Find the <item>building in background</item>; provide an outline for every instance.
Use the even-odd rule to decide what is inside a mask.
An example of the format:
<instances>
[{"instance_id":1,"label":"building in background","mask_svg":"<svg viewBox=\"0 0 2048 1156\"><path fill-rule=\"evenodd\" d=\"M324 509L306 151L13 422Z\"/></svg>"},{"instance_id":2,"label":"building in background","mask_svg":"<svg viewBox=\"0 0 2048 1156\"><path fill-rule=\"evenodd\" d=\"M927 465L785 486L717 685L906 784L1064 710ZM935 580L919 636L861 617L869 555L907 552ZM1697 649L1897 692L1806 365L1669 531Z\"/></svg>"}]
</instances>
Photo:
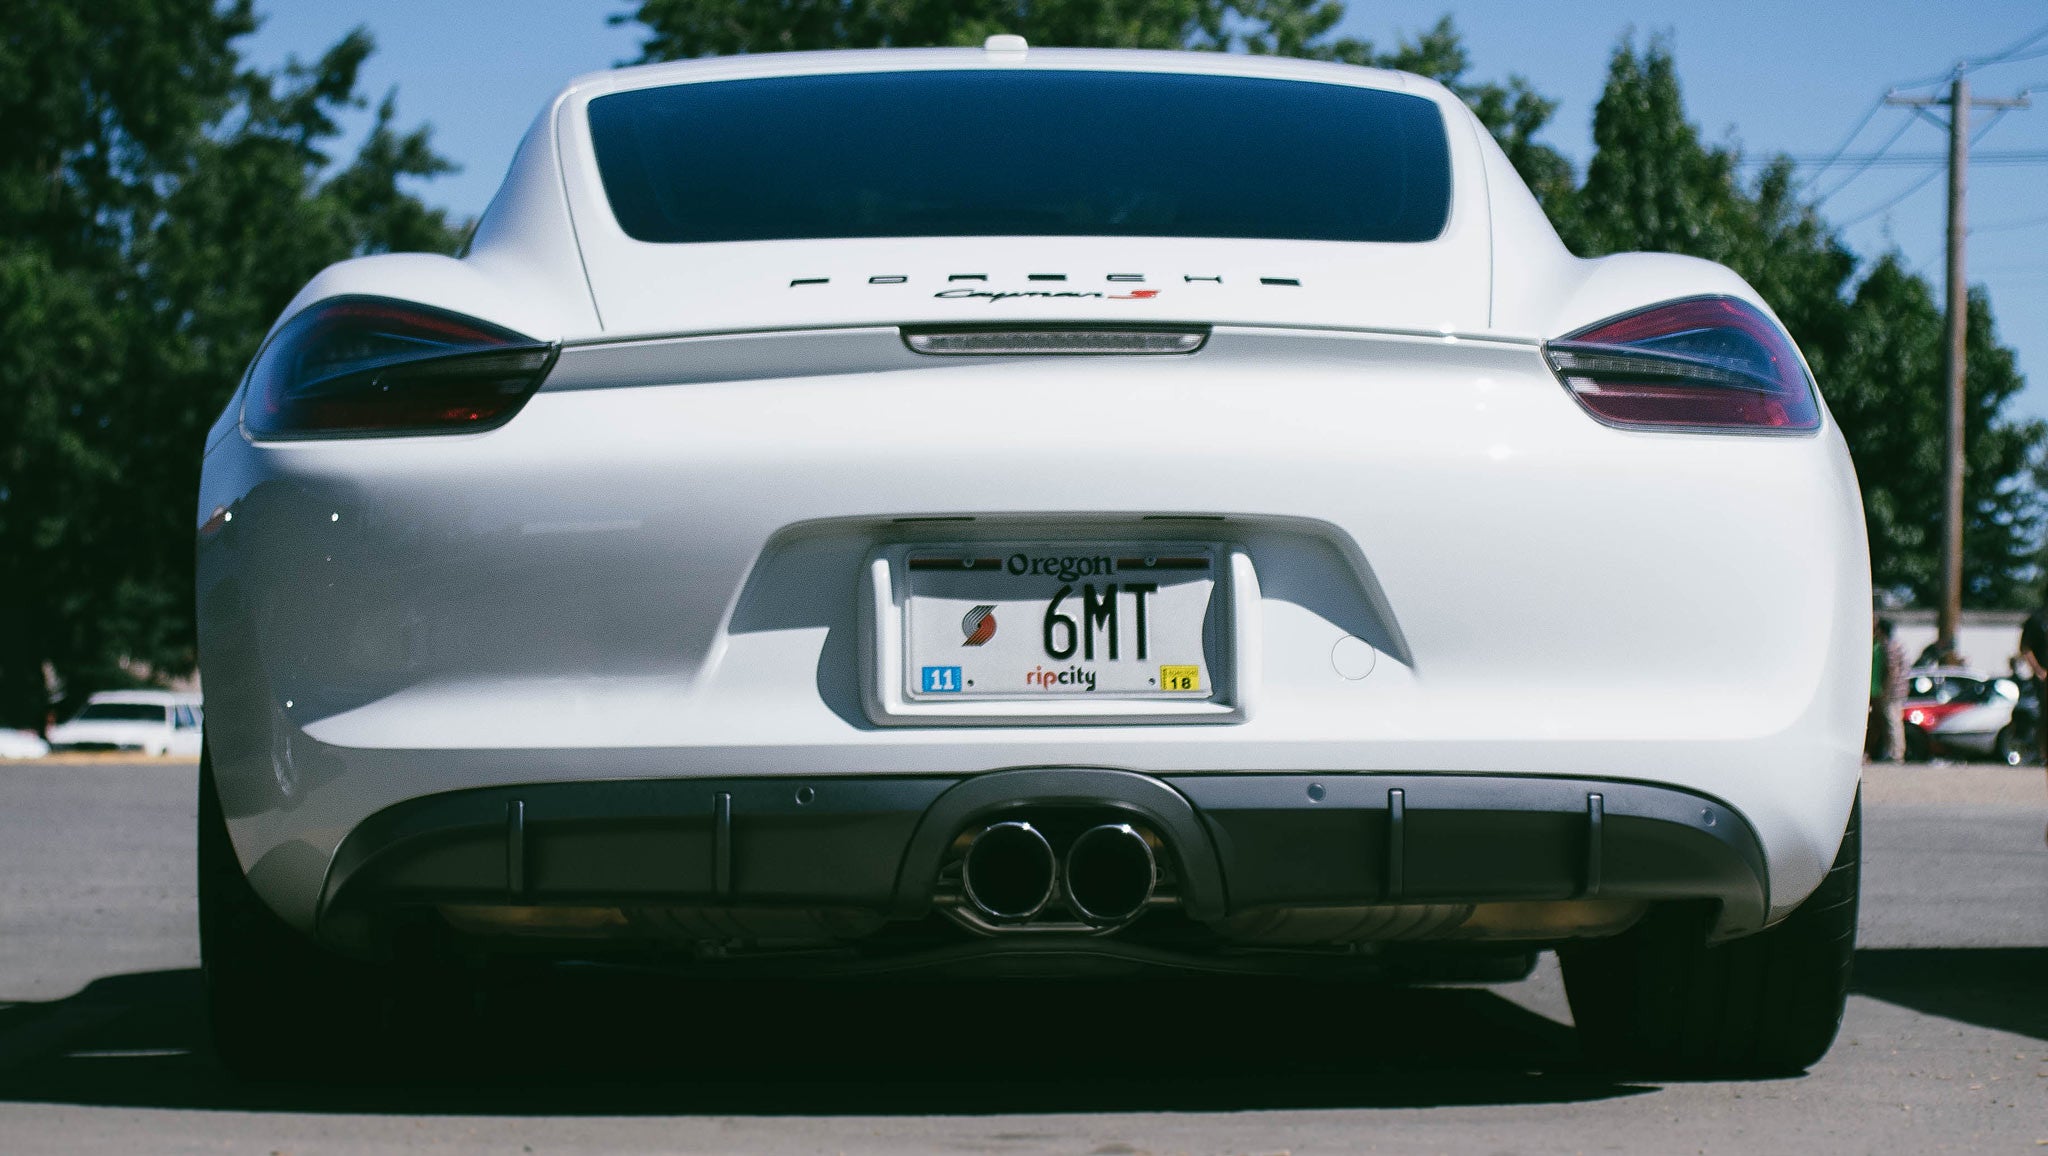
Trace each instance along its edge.
<instances>
[{"instance_id":1,"label":"building in background","mask_svg":"<svg viewBox=\"0 0 2048 1156\"><path fill-rule=\"evenodd\" d=\"M1957 635L1957 649L1962 659L1961 665L1988 674L2008 674L2019 649L2019 633L2027 611L1966 611L1962 613ZM1896 635L1909 663L1913 663L1936 638L1935 611L1930 608L1880 611L1895 623Z\"/></svg>"}]
</instances>

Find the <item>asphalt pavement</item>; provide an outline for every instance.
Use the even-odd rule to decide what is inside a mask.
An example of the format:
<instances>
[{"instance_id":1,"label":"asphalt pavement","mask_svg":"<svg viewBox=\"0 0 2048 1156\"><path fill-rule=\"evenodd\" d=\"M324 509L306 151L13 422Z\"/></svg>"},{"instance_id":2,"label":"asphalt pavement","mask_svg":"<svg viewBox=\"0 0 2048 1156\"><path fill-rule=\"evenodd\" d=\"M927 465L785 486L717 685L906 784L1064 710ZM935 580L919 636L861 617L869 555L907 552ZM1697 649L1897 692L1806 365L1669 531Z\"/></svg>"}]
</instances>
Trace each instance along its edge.
<instances>
[{"instance_id":1,"label":"asphalt pavement","mask_svg":"<svg viewBox=\"0 0 2048 1156\"><path fill-rule=\"evenodd\" d=\"M0 764L0 1154L103 1152L304 1154L405 1150L441 1152L1136 1153L2042 1151L2048 1144L2048 790L2039 768L1874 767L1866 782L1865 891L1855 989L1838 1045L1804 1077L1744 1082L1621 1082L1580 1062L1557 970L1549 958L1528 981L1491 987L1384 988L1307 983L1175 982L1047 988L956 983L869 988L855 1001L812 985L772 984L708 991L660 977L593 977L491 1005L489 1062L457 1070L394 1066L343 1084L236 1085L205 1058L193 922L193 764Z\"/></svg>"}]
</instances>

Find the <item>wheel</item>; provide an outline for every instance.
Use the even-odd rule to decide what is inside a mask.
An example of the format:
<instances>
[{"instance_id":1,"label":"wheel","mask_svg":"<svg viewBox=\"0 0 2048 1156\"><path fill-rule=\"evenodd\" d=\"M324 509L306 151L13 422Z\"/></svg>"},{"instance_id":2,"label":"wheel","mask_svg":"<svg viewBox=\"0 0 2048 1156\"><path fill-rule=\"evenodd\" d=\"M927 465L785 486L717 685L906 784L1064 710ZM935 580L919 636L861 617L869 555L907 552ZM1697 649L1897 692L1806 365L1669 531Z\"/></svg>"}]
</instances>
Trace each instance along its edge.
<instances>
[{"instance_id":1,"label":"wheel","mask_svg":"<svg viewBox=\"0 0 2048 1156\"><path fill-rule=\"evenodd\" d=\"M2009 766L2018 766L2028 761L2029 751L2028 746L2022 738L2016 734L2013 725L2008 724L1999 731L1994 742L1993 754L1997 760Z\"/></svg>"},{"instance_id":2,"label":"wheel","mask_svg":"<svg viewBox=\"0 0 2048 1156\"><path fill-rule=\"evenodd\" d=\"M1845 1003L1854 948L1860 876L1860 794L1833 865L1818 889L1786 919L1763 932L1715 945L1705 941L1710 912L1686 905L1655 909L1630 931L1616 938L1569 946L1560 952L1568 999L1586 1055L1604 1066L1633 1072L1731 1076L1774 1075L1801 1071L1824 1056L1838 1031Z\"/></svg>"},{"instance_id":3,"label":"wheel","mask_svg":"<svg viewBox=\"0 0 2048 1156\"><path fill-rule=\"evenodd\" d=\"M249 884L236 857L221 808L208 752L202 747L199 779L197 859L200 943L207 1008L217 1058L233 1075L250 1080L285 1080L327 1075L356 1056L365 1026L378 1022L377 984L371 967L327 953L271 911Z\"/></svg>"}]
</instances>

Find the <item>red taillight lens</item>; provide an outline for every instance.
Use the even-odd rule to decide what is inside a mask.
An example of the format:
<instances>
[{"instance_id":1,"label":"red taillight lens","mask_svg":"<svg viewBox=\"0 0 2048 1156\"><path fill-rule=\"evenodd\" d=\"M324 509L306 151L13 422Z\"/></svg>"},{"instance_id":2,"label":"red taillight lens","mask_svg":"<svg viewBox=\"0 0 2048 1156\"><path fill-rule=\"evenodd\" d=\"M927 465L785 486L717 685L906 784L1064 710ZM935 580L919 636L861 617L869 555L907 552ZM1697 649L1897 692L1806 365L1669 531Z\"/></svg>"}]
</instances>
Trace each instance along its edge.
<instances>
[{"instance_id":1,"label":"red taillight lens","mask_svg":"<svg viewBox=\"0 0 2048 1156\"><path fill-rule=\"evenodd\" d=\"M1906 722L1924 729L1934 729L1951 716L1958 714L1976 704L1964 702L1943 703L1914 705L1905 710L1904 717Z\"/></svg>"},{"instance_id":2,"label":"red taillight lens","mask_svg":"<svg viewBox=\"0 0 2048 1156\"><path fill-rule=\"evenodd\" d=\"M1731 297L1711 296L1671 302L1597 324L1547 344L1545 352L1554 370L1588 413L1607 424L1642 429L1795 433L1816 430L1821 422L1813 388L1795 348L1777 324L1750 304Z\"/></svg>"},{"instance_id":3,"label":"red taillight lens","mask_svg":"<svg viewBox=\"0 0 2048 1156\"><path fill-rule=\"evenodd\" d=\"M447 433L491 429L509 420L527 401L554 362L556 347L487 323L419 305L379 298L343 297L315 304L289 320L262 350L252 371L243 424L258 437L304 437Z\"/></svg>"}]
</instances>

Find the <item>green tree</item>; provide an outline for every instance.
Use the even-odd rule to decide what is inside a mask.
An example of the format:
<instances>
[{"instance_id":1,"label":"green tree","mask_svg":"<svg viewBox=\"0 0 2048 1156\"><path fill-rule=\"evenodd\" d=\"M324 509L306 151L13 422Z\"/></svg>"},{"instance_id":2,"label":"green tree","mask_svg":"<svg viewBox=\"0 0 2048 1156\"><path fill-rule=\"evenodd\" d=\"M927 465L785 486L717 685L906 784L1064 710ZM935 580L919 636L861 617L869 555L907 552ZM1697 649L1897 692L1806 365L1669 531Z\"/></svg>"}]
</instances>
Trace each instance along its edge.
<instances>
[{"instance_id":1,"label":"green tree","mask_svg":"<svg viewBox=\"0 0 2048 1156\"><path fill-rule=\"evenodd\" d=\"M1853 295L1831 406L1849 438L1861 482L1872 546L1873 581L1879 589L1926 605L1939 599L1946 396L1943 354L1946 330L1942 307L1926 280L1907 269L1896 253L1879 258ZM1967 605L2005 608L2023 605L2031 594L2035 546L2041 529L2039 494L2029 472L2048 434L2039 422L2008 420L2002 411L2023 385L2011 351L1997 342L1987 294L1972 290L1967 334L1964 595Z\"/></svg>"},{"instance_id":2,"label":"green tree","mask_svg":"<svg viewBox=\"0 0 2048 1156\"><path fill-rule=\"evenodd\" d=\"M1569 245L1585 256L1621 251L1662 251L1688 254L1726 264L1749 280L1776 308L1821 371L1825 358L1840 347L1848 292L1857 269L1857 258L1794 188L1791 165L1780 157L1747 187L1738 177L1740 155L1733 149L1703 144L1696 128L1685 117L1675 62L1668 46L1654 39L1642 53L1624 41L1611 58L1608 79L1594 113L1594 152L1583 183L1558 221Z\"/></svg>"},{"instance_id":3,"label":"green tree","mask_svg":"<svg viewBox=\"0 0 2048 1156\"><path fill-rule=\"evenodd\" d=\"M217 9L211 0L111 0L90 10L59 4L10 5L7 36L0 39L0 432L0 705L0 719L41 723L44 663L66 668L92 664L112 650L137 602L151 601L128 576L129 544L105 516L121 483L125 404L136 391L124 371L140 301L125 243L162 209L163 183L175 170L185 142L224 112L236 69L230 41L254 27L247 3Z\"/></svg>"},{"instance_id":4,"label":"green tree","mask_svg":"<svg viewBox=\"0 0 2048 1156\"><path fill-rule=\"evenodd\" d=\"M398 131L388 96L366 144L344 164L330 155L342 110L362 105L356 78L373 45L355 32L308 66L293 64L275 76L243 69L234 42L255 26L247 0L110 0L83 14L68 5L21 5L0 45L0 591L0 723L41 724L46 665L75 693L128 680L137 671L183 672L193 664L191 573L199 445L272 318L313 272L342 257L394 248L450 250L457 230L402 189L402 181L446 171L423 130Z\"/></svg>"}]
</instances>

